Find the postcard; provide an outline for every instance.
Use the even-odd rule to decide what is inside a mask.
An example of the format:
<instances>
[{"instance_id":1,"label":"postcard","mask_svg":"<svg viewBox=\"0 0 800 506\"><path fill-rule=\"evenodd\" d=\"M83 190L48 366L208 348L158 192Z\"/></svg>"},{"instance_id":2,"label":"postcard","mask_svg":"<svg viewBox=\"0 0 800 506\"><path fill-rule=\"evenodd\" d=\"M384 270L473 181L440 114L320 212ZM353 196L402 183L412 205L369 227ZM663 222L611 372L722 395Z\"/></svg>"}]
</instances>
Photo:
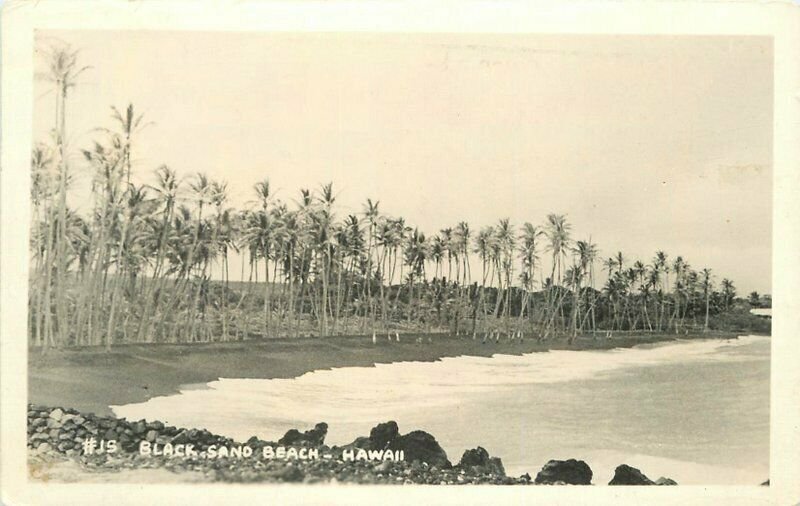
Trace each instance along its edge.
<instances>
[{"instance_id":1,"label":"postcard","mask_svg":"<svg viewBox=\"0 0 800 506\"><path fill-rule=\"evenodd\" d=\"M286 503L422 502L666 503L787 504L800 500L798 486L797 259L798 124L798 8L790 3L583 4L344 2L51 2L8 2L3 9L2 311L3 501L8 504L238 502L267 498Z\"/></svg>"}]
</instances>

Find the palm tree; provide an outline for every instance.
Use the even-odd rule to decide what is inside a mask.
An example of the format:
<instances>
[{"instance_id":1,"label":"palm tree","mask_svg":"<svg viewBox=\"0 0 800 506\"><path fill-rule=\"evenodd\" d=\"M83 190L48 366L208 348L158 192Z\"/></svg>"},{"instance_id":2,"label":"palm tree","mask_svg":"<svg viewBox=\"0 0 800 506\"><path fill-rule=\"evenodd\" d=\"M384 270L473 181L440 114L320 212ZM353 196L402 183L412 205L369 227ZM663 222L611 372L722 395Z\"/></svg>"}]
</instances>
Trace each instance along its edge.
<instances>
[{"instance_id":1,"label":"palm tree","mask_svg":"<svg viewBox=\"0 0 800 506\"><path fill-rule=\"evenodd\" d=\"M572 310L571 309L572 332L568 340L569 344L572 344L577 336L578 326L578 315L580 310L579 305L581 285L584 274L582 267L578 263L574 263L571 267L566 270L565 275L565 280L573 295Z\"/></svg>"},{"instance_id":2,"label":"palm tree","mask_svg":"<svg viewBox=\"0 0 800 506\"><path fill-rule=\"evenodd\" d=\"M138 332L138 340L152 342L153 337L150 319L150 312L153 306L158 308L165 278L162 278L162 272L165 266L167 243L176 202L181 183L174 170L162 164L156 171L156 184L148 187L156 193L156 200L157 206L162 208L160 221L154 229L154 236L157 237L154 247L156 257L152 273L152 282L148 283L144 295L144 304Z\"/></svg>"},{"instance_id":3,"label":"palm tree","mask_svg":"<svg viewBox=\"0 0 800 506\"><path fill-rule=\"evenodd\" d=\"M522 232L520 236L520 257L522 261L522 270L521 279L524 292L519 317L521 326L525 313L526 309L530 320L534 322L534 312L532 292L534 287L535 272L539 258L538 253L539 239L544 233L544 231L528 222L523 224Z\"/></svg>"},{"instance_id":4,"label":"palm tree","mask_svg":"<svg viewBox=\"0 0 800 506\"><path fill-rule=\"evenodd\" d=\"M67 270L66 264L67 256L67 232L66 228L67 216L67 182L69 177L68 158L68 146L66 124L66 112L68 92L77 85L77 77L90 67L79 67L77 62L78 52L67 46L51 47L47 53L48 59L48 71L38 75L52 83L55 91L55 142L59 160L58 191L58 210L56 222L55 256L56 272L55 294L56 324L60 344L66 344L68 333L66 298Z\"/></svg>"},{"instance_id":5,"label":"palm tree","mask_svg":"<svg viewBox=\"0 0 800 506\"><path fill-rule=\"evenodd\" d=\"M608 278L602 292L595 290L594 267L598 247L589 240L571 242L571 227L564 215L550 214L542 228L526 222L518 235L507 218L474 234L463 220L429 240L421 230L407 226L404 220L380 215L377 203L368 198L361 219L354 214L338 220L332 182L312 192L303 188L300 199L293 208L274 197L268 179L254 185L257 206L244 212L228 208L228 186L197 173L189 182L187 195L176 172L165 166L158 167L153 185L138 185L132 156L135 133L145 126L130 104L124 111L111 107L117 128L100 130L103 136L82 152L92 175L89 210L84 216L66 206L66 194L71 191L65 121L67 91L73 87L78 70L69 51L54 59L49 78L56 84L56 130L53 150L38 144L31 155L32 192L30 324L32 342L44 349L54 345L85 344L110 346L116 342L168 340L205 341L230 338L230 322L235 322L235 337L250 337L251 315L264 337L280 332L298 336L306 324L323 336L340 333L340 323L354 317L355 326L375 331L379 312L381 328L388 331L405 316L408 328L452 330L459 336L461 319L471 309L473 339L481 319L485 338L504 328L509 338L522 337L522 328L539 326L540 338L563 331L571 342L588 327L631 331L661 329L668 313L676 332L696 323L705 301L705 331L712 313L732 306L736 295L732 281L723 280L721 295L713 291L710 269L697 274L680 256L668 265L666 253L657 252L651 266L632 258L626 261L621 252L603 262ZM228 260L230 249L243 251L251 272L246 282L243 261L240 288L230 282ZM552 257L550 276L546 278L538 258L542 236ZM470 256L474 252L481 260L481 283L472 284ZM537 313L535 306L537 267L546 303ZM263 272L263 299L248 299ZM493 294L494 313L485 306ZM434 279L425 273L430 261ZM398 261L400 282L394 285ZM721 296L722 304L710 303Z\"/></svg>"},{"instance_id":6,"label":"palm tree","mask_svg":"<svg viewBox=\"0 0 800 506\"><path fill-rule=\"evenodd\" d=\"M681 293L683 291L684 283L684 278L687 268L684 260L681 256L677 256L673 263L672 269L675 275L675 279L673 291L673 298L675 305L673 313L671 317L670 327L674 321L676 334L679 330L679 317L681 313L682 306Z\"/></svg>"},{"instance_id":7,"label":"palm tree","mask_svg":"<svg viewBox=\"0 0 800 506\"><path fill-rule=\"evenodd\" d=\"M550 315L545 328L545 338L554 324L557 316L561 312L561 319L564 319L562 304L564 292L561 286L563 282L562 274L563 260L569 248L571 226L564 215L548 214L545 229L545 233L549 241L548 248L552 255L552 261L550 283L548 293L548 311Z\"/></svg>"},{"instance_id":8,"label":"palm tree","mask_svg":"<svg viewBox=\"0 0 800 506\"><path fill-rule=\"evenodd\" d=\"M121 220L121 230L115 256L115 262L117 270L114 285L112 289L111 302L106 333L106 350L110 349L113 337L117 329L115 325L115 310L119 304L118 300L120 295L121 286L126 273L125 256L131 248L130 241L130 228L139 217L142 211L142 206L146 199L146 190L142 187L135 187L131 185L127 190L126 208L121 210L124 213Z\"/></svg>"},{"instance_id":9,"label":"palm tree","mask_svg":"<svg viewBox=\"0 0 800 506\"><path fill-rule=\"evenodd\" d=\"M364 217L368 224L367 231L367 244L366 255L367 261L363 292L366 303L364 311L364 326L367 322L368 310L373 309L373 305L371 289L372 281L373 253L375 232L379 214L379 201L374 202L368 198L363 208Z\"/></svg>"},{"instance_id":10,"label":"palm tree","mask_svg":"<svg viewBox=\"0 0 800 506\"><path fill-rule=\"evenodd\" d=\"M139 131L147 125L142 123L143 119L143 113L137 116L134 112L134 107L130 102L122 114L115 106L111 106L112 114L112 119L118 124L119 130L115 131L110 129L101 129L112 135L120 138L123 156L123 165L125 172L125 179L126 185L131 185L132 165L132 138L135 133Z\"/></svg>"},{"instance_id":11,"label":"palm tree","mask_svg":"<svg viewBox=\"0 0 800 506\"><path fill-rule=\"evenodd\" d=\"M707 333L709 329L709 306L710 294L713 288L712 283L712 274L711 269L705 268L701 271L702 275L703 293L705 301L705 308L704 331Z\"/></svg>"},{"instance_id":12,"label":"palm tree","mask_svg":"<svg viewBox=\"0 0 800 506\"><path fill-rule=\"evenodd\" d=\"M653 271L655 274L655 278L658 282L657 289L659 304L657 322L657 330L661 332L663 323L667 301L664 286L669 287L669 269L667 264L668 258L666 254L662 251L657 251L654 259L653 260ZM665 285L661 285L660 274L664 273L666 280Z\"/></svg>"},{"instance_id":13,"label":"palm tree","mask_svg":"<svg viewBox=\"0 0 800 506\"><path fill-rule=\"evenodd\" d=\"M589 308L586 313L587 318L591 314L592 330L595 331L595 300L594 277L594 263L598 254L598 249L596 244L592 243L591 239L585 241L583 240L577 241L574 250L578 257L578 264L580 271L583 275L588 275L590 288L591 300L587 302ZM575 330L582 330L583 326L583 319L581 319L580 329ZM575 303L579 306L579 301Z\"/></svg>"},{"instance_id":14,"label":"palm tree","mask_svg":"<svg viewBox=\"0 0 800 506\"><path fill-rule=\"evenodd\" d=\"M500 286L505 286L504 293L503 311L505 322L506 331L510 339L511 331L509 324L510 312L510 298L511 280L513 277L513 259L516 246L516 239L513 227L508 218L504 218L499 221L496 230L496 236L501 254L501 261L503 276Z\"/></svg>"},{"instance_id":15,"label":"palm tree","mask_svg":"<svg viewBox=\"0 0 800 506\"><path fill-rule=\"evenodd\" d=\"M415 228L408 237L405 252L405 262L409 269L408 277L409 289L409 300L407 318L408 323L410 323L414 314L419 315L421 302L421 294L415 300L415 282L419 279L424 279L425 275L425 265L428 255L428 245L424 234Z\"/></svg>"},{"instance_id":16,"label":"palm tree","mask_svg":"<svg viewBox=\"0 0 800 506\"><path fill-rule=\"evenodd\" d=\"M52 338L49 331L50 325L45 326L44 321L45 317L49 322L51 301L50 292L52 269L53 214L52 203L52 198L55 192L52 172L53 158L50 148L43 144L38 144L33 150L31 160L31 202L33 207L32 240L31 245L36 263L35 269L37 284L31 283L33 299L37 302L30 302L35 309L35 318L32 324L35 331L35 346L41 346L44 351ZM47 317L43 315L47 306Z\"/></svg>"},{"instance_id":17,"label":"palm tree","mask_svg":"<svg viewBox=\"0 0 800 506\"><path fill-rule=\"evenodd\" d=\"M321 298L320 302L321 316L321 335L328 335L329 293L329 278L332 260L332 250L335 238L333 229L335 219L332 208L336 198L333 193L332 182L322 186L319 199L322 208L314 215L317 226L317 242L316 247L319 251L321 282ZM374 332L374 310L372 315Z\"/></svg>"},{"instance_id":18,"label":"palm tree","mask_svg":"<svg viewBox=\"0 0 800 506\"><path fill-rule=\"evenodd\" d=\"M722 300L725 310L729 310L733 302L736 295L736 290L733 282L729 278L724 278L721 283L722 293Z\"/></svg>"},{"instance_id":19,"label":"palm tree","mask_svg":"<svg viewBox=\"0 0 800 506\"><path fill-rule=\"evenodd\" d=\"M494 244L494 240L496 235L493 227L489 226L481 229L475 238L473 252L478 254L481 260L482 270L482 279L478 298L478 302L473 313L473 340L476 336L477 308L480 307L481 313L481 320L485 323L486 314L485 299L484 293L487 282L488 270Z\"/></svg>"}]
</instances>

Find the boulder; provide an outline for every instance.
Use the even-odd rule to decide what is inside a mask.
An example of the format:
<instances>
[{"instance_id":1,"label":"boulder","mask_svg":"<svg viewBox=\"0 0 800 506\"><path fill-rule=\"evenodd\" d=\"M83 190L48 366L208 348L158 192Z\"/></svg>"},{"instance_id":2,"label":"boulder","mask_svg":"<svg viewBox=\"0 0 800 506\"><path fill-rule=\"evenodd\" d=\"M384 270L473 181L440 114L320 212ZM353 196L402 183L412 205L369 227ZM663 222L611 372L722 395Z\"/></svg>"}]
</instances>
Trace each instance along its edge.
<instances>
[{"instance_id":1,"label":"boulder","mask_svg":"<svg viewBox=\"0 0 800 506\"><path fill-rule=\"evenodd\" d=\"M660 478L656 480L655 485L664 486L678 485L676 484L678 483L669 478L664 477L660 477Z\"/></svg>"},{"instance_id":2,"label":"boulder","mask_svg":"<svg viewBox=\"0 0 800 506\"><path fill-rule=\"evenodd\" d=\"M352 442L339 449L352 449L354 448L368 450L383 450L391 447L392 443L396 440L399 434L399 429L395 421L390 421L385 423L381 423L371 429L369 437L359 436Z\"/></svg>"},{"instance_id":3,"label":"boulder","mask_svg":"<svg viewBox=\"0 0 800 506\"><path fill-rule=\"evenodd\" d=\"M170 443L174 445L179 444L185 444L190 442L190 435L188 430L183 430L170 439Z\"/></svg>"},{"instance_id":4,"label":"boulder","mask_svg":"<svg viewBox=\"0 0 800 506\"><path fill-rule=\"evenodd\" d=\"M573 459L569 459L565 461L557 460L552 460L548 461L537 475L534 482L537 484L556 484L560 482L573 485L590 485L593 474L589 466L583 461Z\"/></svg>"},{"instance_id":5,"label":"boulder","mask_svg":"<svg viewBox=\"0 0 800 506\"><path fill-rule=\"evenodd\" d=\"M452 467L445 452L432 435L424 431L417 430L401 436L396 437L388 447L392 450L402 450L405 455L405 460L410 461L418 460L422 462L426 462L430 465L448 469Z\"/></svg>"},{"instance_id":6,"label":"boulder","mask_svg":"<svg viewBox=\"0 0 800 506\"><path fill-rule=\"evenodd\" d=\"M329 426L323 422L315 425L316 426L312 429L301 434L297 429L290 429L282 438L278 440L278 444L288 446L302 444L308 444L312 446L319 446L323 443Z\"/></svg>"},{"instance_id":7,"label":"boulder","mask_svg":"<svg viewBox=\"0 0 800 506\"><path fill-rule=\"evenodd\" d=\"M478 448L467 450L465 451L458 465L463 468L486 465L490 457L488 452L483 447L476 447Z\"/></svg>"},{"instance_id":8,"label":"boulder","mask_svg":"<svg viewBox=\"0 0 800 506\"><path fill-rule=\"evenodd\" d=\"M622 464L615 469L615 475L609 483L609 485L655 485L655 483L646 476L639 470L624 464Z\"/></svg>"},{"instance_id":9,"label":"boulder","mask_svg":"<svg viewBox=\"0 0 800 506\"><path fill-rule=\"evenodd\" d=\"M64 413L62 409L58 408L57 408L50 412L49 417L55 420L60 421Z\"/></svg>"},{"instance_id":10,"label":"boulder","mask_svg":"<svg viewBox=\"0 0 800 506\"><path fill-rule=\"evenodd\" d=\"M43 432L39 432L32 435L29 439L30 442L43 441L47 441L49 438L49 434Z\"/></svg>"},{"instance_id":11,"label":"boulder","mask_svg":"<svg viewBox=\"0 0 800 506\"><path fill-rule=\"evenodd\" d=\"M399 429L397 423L393 421L379 424L371 429L369 438L371 449L379 450L387 448L399 435Z\"/></svg>"},{"instance_id":12,"label":"boulder","mask_svg":"<svg viewBox=\"0 0 800 506\"><path fill-rule=\"evenodd\" d=\"M505 471L500 458L490 457L488 451L481 447L465 451L457 467L466 471L470 471L476 474L492 474L500 476L505 476Z\"/></svg>"}]
</instances>

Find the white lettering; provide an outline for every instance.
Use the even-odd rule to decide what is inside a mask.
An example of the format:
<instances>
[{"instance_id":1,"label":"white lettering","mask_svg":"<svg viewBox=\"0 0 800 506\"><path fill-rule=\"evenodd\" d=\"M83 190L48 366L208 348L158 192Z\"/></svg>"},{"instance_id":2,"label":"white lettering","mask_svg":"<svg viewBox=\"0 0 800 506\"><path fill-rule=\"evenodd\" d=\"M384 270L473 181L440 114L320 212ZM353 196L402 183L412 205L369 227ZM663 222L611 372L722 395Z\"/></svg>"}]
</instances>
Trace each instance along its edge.
<instances>
[{"instance_id":1,"label":"white lettering","mask_svg":"<svg viewBox=\"0 0 800 506\"><path fill-rule=\"evenodd\" d=\"M152 450L150 442L146 441L141 441L139 447L139 451L140 455L150 455Z\"/></svg>"}]
</instances>

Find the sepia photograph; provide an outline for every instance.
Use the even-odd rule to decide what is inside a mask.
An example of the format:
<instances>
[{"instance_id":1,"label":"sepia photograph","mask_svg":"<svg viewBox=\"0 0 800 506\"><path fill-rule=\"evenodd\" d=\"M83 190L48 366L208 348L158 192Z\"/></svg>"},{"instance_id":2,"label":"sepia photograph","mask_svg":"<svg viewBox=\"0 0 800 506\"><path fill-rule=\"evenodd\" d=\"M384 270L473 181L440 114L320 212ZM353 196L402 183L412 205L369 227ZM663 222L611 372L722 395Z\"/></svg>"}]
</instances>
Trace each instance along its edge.
<instances>
[{"instance_id":1,"label":"sepia photograph","mask_svg":"<svg viewBox=\"0 0 800 506\"><path fill-rule=\"evenodd\" d=\"M563 486L742 486L770 489L774 438L773 306L775 234L776 39L758 34L515 33L450 31L127 29L37 27L31 32L29 165L15 168L26 180L25 213L2 217L25 229L24 285L18 291L23 346L27 483L250 486L479 485L559 489Z\"/></svg>"}]
</instances>

